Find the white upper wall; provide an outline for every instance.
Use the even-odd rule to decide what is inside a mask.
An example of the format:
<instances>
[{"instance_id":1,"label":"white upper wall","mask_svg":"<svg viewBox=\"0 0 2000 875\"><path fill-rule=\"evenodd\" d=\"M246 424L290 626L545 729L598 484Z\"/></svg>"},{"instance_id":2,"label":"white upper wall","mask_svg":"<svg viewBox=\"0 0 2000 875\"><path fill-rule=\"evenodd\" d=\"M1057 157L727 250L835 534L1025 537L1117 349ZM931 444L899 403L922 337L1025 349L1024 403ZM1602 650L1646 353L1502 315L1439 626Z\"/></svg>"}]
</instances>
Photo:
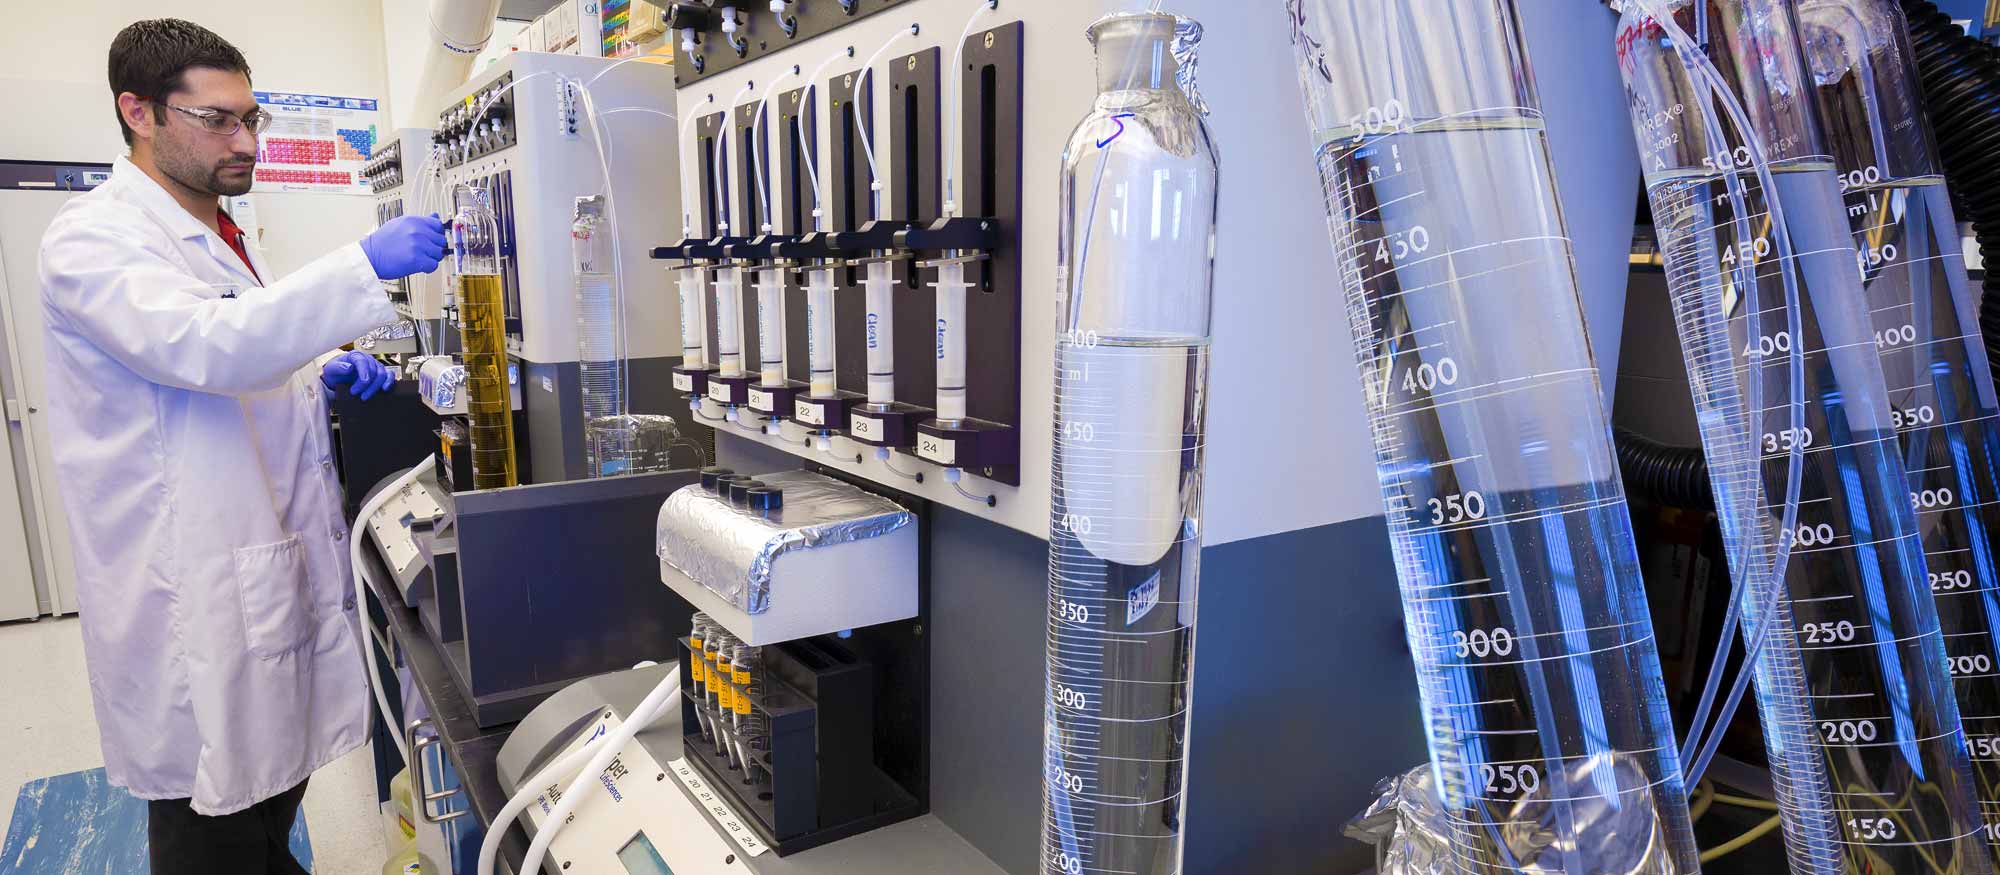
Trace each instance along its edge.
<instances>
[{"instance_id":1,"label":"white upper wall","mask_svg":"<svg viewBox=\"0 0 2000 875\"><path fill-rule=\"evenodd\" d=\"M7 2L0 31L0 116L10 120L0 127L0 159L109 162L124 151L107 83L107 49L116 33L134 20L159 17L182 17L215 31L245 52L257 88L382 98L387 96L381 7L372 1L340 0L328 3L276 4L246 0L76 0L60 3ZM357 238L374 226L370 198L296 194L265 194L257 196L265 253L275 271L284 273Z\"/></svg>"}]
</instances>

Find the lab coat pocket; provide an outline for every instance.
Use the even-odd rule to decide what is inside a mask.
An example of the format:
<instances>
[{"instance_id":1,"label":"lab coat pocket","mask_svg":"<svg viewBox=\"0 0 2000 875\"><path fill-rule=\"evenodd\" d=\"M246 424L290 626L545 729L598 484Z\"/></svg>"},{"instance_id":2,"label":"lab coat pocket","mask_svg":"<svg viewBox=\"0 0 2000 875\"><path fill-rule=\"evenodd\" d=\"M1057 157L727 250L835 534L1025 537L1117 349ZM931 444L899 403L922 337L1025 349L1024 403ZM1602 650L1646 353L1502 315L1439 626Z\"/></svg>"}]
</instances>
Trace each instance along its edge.
<instances>
[{"instance_id":1,"label":"lab coat pocket","mask_svg":"<svg viewBox=\"0 0 2000 875\"><path fill-rule=\"evenodd\" d=\"M308 596L306 563L300 536L295 535L281 542L237 549L233 553L233 570L238 588L247 644L250 651L261 658L272 659L290 653L306 643L313 629L311 605Z\"/></svg>"}]
</instances>

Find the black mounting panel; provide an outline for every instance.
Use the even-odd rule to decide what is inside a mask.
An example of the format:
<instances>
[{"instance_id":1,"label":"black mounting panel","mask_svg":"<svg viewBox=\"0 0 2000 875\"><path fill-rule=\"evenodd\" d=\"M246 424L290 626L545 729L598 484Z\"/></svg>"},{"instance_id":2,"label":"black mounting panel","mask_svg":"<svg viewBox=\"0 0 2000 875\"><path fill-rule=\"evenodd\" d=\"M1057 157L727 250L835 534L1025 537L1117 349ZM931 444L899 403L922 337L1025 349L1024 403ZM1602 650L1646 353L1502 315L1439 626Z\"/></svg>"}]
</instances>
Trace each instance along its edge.
<instances>
[{"instance_id":1,"label":"black mounting panel","mask_svg":"<svg viewBox=\"0 0 2000 875\"><path fill-rule=\"evenodd\" d=\"M853 231L872 218L869 172L852 106L856 99L862 100L861 113L872 120L876 77L871 76L862 81L858 70L836 76L828 81L829 132L828 142L828 205L827 228L836 231Z\"/></svg>"},{"instance_id":2,"label":"black mounting panel","mask_svg":"<svg viewBox=\"0 0 2000 875\"><path fill-rule=\"evenodd\" d=\"M696 126L696 144L698 154L693 158L698 162L700 191L697 198L701 206L700 220L703 224L701 233L691 233L686 236L712 239L722 235L721 225L727 221L730 211L728 199L729 181L727 169L730 164L729 156L718 152L713 148L714 142L721 133L728 117L727 113L717 112L698 118Z\"/></svg>"},{"instance_id":3,"label":"black mounting panel","mask_svg":"<svg viewBox=\"0 0 2000 875\"><path fill-rule=\"evenodd\" d=\"M1023 154L1024 24L1016 22L969 36L964 48L961 100L964 168L958 183L962 216L996 220L1001 239L989 260L968 266L967 274L974 287L966 302L969 330L968 367L968 412L972 417L1021 429L1022 197ZM1019 486L1019 465L974 471L982 477Z\"/></svg>"},{"instance_id":4,"label":"black mounting panel","mask_svg":"<svg viewBox=\"0 0 2000 875\"><path fill-rule=\"evenodd\" d=\"M773 223L778 233L799 236L813 231L811 175L803 165L808 156L817 157L819 149L817 118L809 85L777 95L775 99L776 117L768 121L779 126L772 135L778 143L777 172L766 177L778 188L774 191L778 216ZM807 328L807 310L803 291L786 294L787 344L787 378L795 380L808 380L810 376ZM814 138L810 145L802 144L799 134L799 117L803 112L806 136ZM803 288L803 279L788 274L787 282ZM796 325L800 330L789 330Z\"/></svg>"},{"instance_id":5,"label":"black mounting panel","mask_svg":"<svg viewBox=\"0 0 2000 875\"><path fill-rule=\"evenodd\" d=\"M854 114L854 101L861 100L860 111L872 121L877 77L872 75L862 82L858 69L835 77L827 82L829 112L827 144L828 195L826 228L835 231L854 231L873 218L869 172ZM837 291L836 348L842 352L837 361L837 387L850 392L866 392L866 311L858 295L850 293L860 288L860 271L844 270L837 273L841 285Z\"/></svg>"},{"instance_id":6,"label":"black mounting panel","mask_svg":"<svg viewBox=\"0 0 2000 875\"><path fill-rule=\"evenodd\" d=\"M722 225L727 222L731 211L729 204L730 179L729 168L733 163L729 155L712 148L714 141L728 123L729 113L718 112L698 118L696 123L699 177L701 187L700 200L702 207L703 236L713 238L720 237ZM707 321L708 347L715 362L719 360L719 320L715 312L716 304L712 297L707 306L710 315ZM708 277L703 277L703 295L709 294Z\"/></svg>"},{"instance_id":7,"label":"black mounting panel","mask_svg":"<svg viewBox=\"0 0 2000 875\"><path fill-rule=\"evenodd\" d=\"M759 189L759 176L768 186L770 178L768 163L770 131L768 119L760 132L757 128L759 101L753 99L736 106L731 116L733 128L728 145L734 150L738 166L733 175L739 190L738 208L734 215L741 219L732 220L731 235L749 238L758 236L767 219ZM753 155L753 139L760 150Z\"/></svg>"},{"instance_id":8,"label":"black mounting panel","mask_svg":"<svg viewBox=\"0 0 2000 875\"><path fill-rule=\"evenodd\" d=\"M707 78L788 49L862 19L913 4L914 0L812 0L792 4L789 14L797 23L790 35L764 2L745 2L738 4L739 28L734 36L741 48L741 54L721 30L720 3L710 0L669 4L673 6L697 7L707 11L699 33L699 44L692 53L679 49L680 34L670 35L676 44L675 75L676 88L685 87Z\"/></svg>"},{"instance_id":9,"label":"black mounting panel","mask_svg":"<svg viewBox=\"0 0 2000 875\"><path fill-rule=\"evenodd\" d=\"M814 230L812 211L815 196L811 187L813 178L804 164L808 157L818 158L824 147L820 143L818 114L810 85L780 93L776 98L777 116L773 121L778 127L775 135L779 144L777 181L780 205L777 232L800 237ZM805 116L803 126L810 141L802 143L799 132L801 114Z\"/></svg>"},{"instance_id":10,"label":"black mounting panel","mask_svg":"<svg viewBox=\"0 0 2000 875\"><path fill-rule=\"evenodd\" d=\"M925 225L942 215L941 48L933 47L888 62L891 103L887 168L894 197L884 204L885 217ZM898 295L895 303L896 399L902 402L928 408L936 402L935 293L925 284L927 272L915 270L911 261L896 264Z\"/></svg>"}]
</instances>

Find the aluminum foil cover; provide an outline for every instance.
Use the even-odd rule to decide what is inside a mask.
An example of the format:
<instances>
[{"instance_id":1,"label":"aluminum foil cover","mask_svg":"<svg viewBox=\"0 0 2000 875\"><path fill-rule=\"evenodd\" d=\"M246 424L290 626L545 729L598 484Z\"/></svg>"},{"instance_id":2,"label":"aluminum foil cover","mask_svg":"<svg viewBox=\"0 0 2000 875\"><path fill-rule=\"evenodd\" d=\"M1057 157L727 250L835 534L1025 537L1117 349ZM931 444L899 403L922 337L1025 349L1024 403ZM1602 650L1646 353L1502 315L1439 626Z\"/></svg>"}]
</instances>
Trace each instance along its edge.
<instances>
[{"instance_id":1,"label":"aluminum foil cover","mask_svg":"<svg viewBox=\"0 0 2000 875\"><path fill-rule=\"evenodd\" d=\"M663 561L744 612L757 615L769 609L772 570L779 557L794 551L826 548L883 536L914 523L913 515L894 502L830 477L803 470L757 476L758 481L783 491L783 507L770 519L737 507L696 484L677 490L663 503L656 525L656 554Z\"/></svg>"},{"instance_id":2,"label":"aluminum foil cover","mask_svg":"<svg viewBox=\"0 0 2000 875\"><path fill-rule=\"evenodd\" d=\"M1680 871L1669 850L1669 828L1652 805L1651 782L1637 760L1623 753L1606 753L1569 761L1565 774L1539 778L1537 787L1510 803L1493 804L1490 819L1507 824L1491 836L1500 842L1487 844L1485 852L1503 861L1511 871L1536 875L1558 875L1578 871L1665 873ZM1375 802L1346 825L1345 834L1375 846L1379 875L1457 875L1464 849L1454 849L1454 832L1462 829L1440 802L1432 767L1428 764L1380 781Z\"/></svg>"}]
</instances>

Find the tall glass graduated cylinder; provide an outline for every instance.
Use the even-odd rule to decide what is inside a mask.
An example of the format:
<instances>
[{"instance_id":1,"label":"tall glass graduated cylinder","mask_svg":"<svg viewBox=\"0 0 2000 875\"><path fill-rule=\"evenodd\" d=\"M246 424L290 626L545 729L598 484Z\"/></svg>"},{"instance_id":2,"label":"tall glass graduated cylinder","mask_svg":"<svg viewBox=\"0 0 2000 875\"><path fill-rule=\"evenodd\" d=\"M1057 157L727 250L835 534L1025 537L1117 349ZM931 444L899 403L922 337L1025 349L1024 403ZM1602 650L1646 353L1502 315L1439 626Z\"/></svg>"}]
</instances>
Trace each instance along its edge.
<instances>
[{"instance_id":1,"label":"tall glass graduated cylinder","mask_svg":"<svg viewBox=\"0 0 2000 875\"><path fill-rule=\"evenodd\" d=\"M453 271L458 280L458 307L475 490L518 486L516 467L508 357L505 342L505 293L503 287L499 228L488 189L461 183L454 190Z\"/></svg>"},{"instance_id":2,"label":"tall glass graduated cylinder","mask_svg":"<svg viewBox=\"0 0 2000 875\"><path fill-rule=\"evenodd\" d=\"M1746 637L1764 636L1754 675L1773 782L1794 873L1809 875L1861 872L1988 872L1949 671L1895 429L1895 421L1835 166L1821 129L1790 0L1658 0L1706 55L1753 130L1746 133L1728 124L1709 80L1693 78L1661 22L1626 0L1616 43L1647 187L1733 575L1744 585L1741 621ZM1803 459L1794 523L1773 525L1770 511L1790 489L1793 454ZM1757 564L1769 535L1789 550L1782 579ZM1759 180L1747 136L1754 136L1768 160L1769 190Z\"/></svg>"},{"instance_id":3,"label":"tall glass graduated cylinder","mask_svg":"<svg viewBox=\"0 0 2000 875\"><path fill-rule=\"evenodd\" d=\"M1051 512L1043 872L1052 875L1110 872L1168 875L1181 872L1188 732L1199 553L1204 420L1210 329L1218 158L1201 113L1175 77L1192 74L1192 52L1200 26L1170 15L1139 13L1107 16L1088 31L1097 51L1099 94L1065 147L1061 188Z\"/></svg>"},{"instance_id":4,"label":"tall glass graduated cylinder","mask_svg":"<svg viewBox=\"0 0 2000 875\"><path fill-rule=\"evenodd\" d=\"M1288 0L1302 94L1314 136L1342 293L1367 405L1378 473L1443 812L1454 829L1457 872L1681 875L1698 871L1697 855L1634 541L1547 151L1537 95L1523 58L1517 12L1509 0Z\"/></svg>"},{"instance_id":5,"label":"tall glass graduated cylinder","mask_svg":"<svg viewBox=\"0 0 2000 875\"><path fill-rule=\"evenodd\" d=\"M1989 853L2000 852L2000 649L2000 419L1990 364L1978 320L1978 291L1969 280L1956 222L1927 117L1903 11L1895 0L1801 0L1797 6L1801 33L1837 173L1891 405L1891 423L1899 435L1910 492L1969 752Z\"/></svg>"}]
</instances>

